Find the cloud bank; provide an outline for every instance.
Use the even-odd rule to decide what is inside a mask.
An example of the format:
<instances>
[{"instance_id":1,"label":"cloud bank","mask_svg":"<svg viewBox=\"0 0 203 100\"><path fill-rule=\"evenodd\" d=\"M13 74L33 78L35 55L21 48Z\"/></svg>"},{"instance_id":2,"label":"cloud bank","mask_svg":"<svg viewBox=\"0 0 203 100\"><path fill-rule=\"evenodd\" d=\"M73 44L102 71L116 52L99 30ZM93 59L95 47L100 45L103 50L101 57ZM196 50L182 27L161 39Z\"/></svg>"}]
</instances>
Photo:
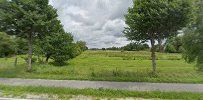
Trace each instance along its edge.
<instances>
[{"instance_id":1,"label":"cloud bank","mask_svg":"<svg viewBox=\"0 0 203 100\"><path fill-rule=\"evenodd\" d=\"M88 47L91 48L100 48L104 47L121 46L125 45L130 42L124 37L124 36L122 32L125 26L124 17L127 11L128 7L132 5L132 0L50 0L50 4L55 8L56 8L60 19L64 27L64 28L67 32L71 32L75 39L76 40L81 40L87 42Z\"/></svg>"}]
</instances>

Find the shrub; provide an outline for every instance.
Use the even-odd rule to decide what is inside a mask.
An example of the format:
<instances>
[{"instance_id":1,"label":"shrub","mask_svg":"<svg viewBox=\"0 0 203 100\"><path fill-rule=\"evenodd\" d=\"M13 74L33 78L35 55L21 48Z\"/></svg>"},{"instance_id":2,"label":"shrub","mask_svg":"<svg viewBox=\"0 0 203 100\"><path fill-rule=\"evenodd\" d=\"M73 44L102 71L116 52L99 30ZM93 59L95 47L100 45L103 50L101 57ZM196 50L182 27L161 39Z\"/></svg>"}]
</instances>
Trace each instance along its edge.
<instances>
[{"instance_id":1,"label":"shrub","mask_svg":"<svg viewBox=\"0 0 203 100\"><path fill-rule=\"evenodd\" d=\"M23 58L25 62L28 63L28 57L26 56L21 56L22 60ZM32 57L32 63L35 63L37 61L37 57L33 56L35 57Z\"/></svg>"},{"instance_id":2,"label":"shrub","mask_svg":"<svg viewBox=\"0 0 203 100\"><path fill-rule=\"evenodd\" d=\"M174 46L170 44L168 44L167 46L166 44L165 52L172 53L173 53L177 52Z\"/></svg>"},{"instance_id":3,"label":"shrub","mask_svg":"<svg viewBox=\"0 0 203 100\"><path fill-rule=\"evenodd\" d=\"M16 45L14 40L13 40L11 36L10 36L5 33L0 32L0 57L6 57L11 55L15 53L15 49Z\"/></svg>"}]
</instances>

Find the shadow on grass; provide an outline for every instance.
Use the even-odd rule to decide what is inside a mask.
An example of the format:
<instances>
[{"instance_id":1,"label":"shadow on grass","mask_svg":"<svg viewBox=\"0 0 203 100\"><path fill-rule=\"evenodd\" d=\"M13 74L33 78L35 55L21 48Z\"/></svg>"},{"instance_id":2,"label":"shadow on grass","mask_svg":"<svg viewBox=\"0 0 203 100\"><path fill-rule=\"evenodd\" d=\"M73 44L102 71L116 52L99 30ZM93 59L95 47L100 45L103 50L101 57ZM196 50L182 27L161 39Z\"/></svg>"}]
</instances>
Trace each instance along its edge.
<instances>
[{"instance_id":1,"label":"shadow on grass","mask_svg":"<svg viewBox=\"0 0 203 100\"><path fill-rule=\"evenodd\" d=\"M68 65L68 63L66 62L50 62L51 65L58 67L62 67Z\"/></svg>"}]
</instances>

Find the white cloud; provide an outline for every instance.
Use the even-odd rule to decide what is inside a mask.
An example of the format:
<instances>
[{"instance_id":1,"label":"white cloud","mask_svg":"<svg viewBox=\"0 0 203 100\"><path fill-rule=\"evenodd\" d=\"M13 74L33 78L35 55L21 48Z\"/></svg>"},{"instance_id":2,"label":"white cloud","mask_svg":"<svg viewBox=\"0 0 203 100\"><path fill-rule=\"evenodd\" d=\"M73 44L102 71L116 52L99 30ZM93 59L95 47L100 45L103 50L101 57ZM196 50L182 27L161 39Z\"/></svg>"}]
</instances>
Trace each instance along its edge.
<instances>
[{"instance_id":1,"label":"white cloud","mask_svg":"<svg viewBox=\"0 0 203 100\"><path fill-rule=\"evenodd\" d=\"M129 43L125 37L124 37L122 32L124 28L125 24L124 20L124 16L127 11L127 8L132 4L132 0L50 0L50 4L55 8L56 8L58 12L59 18L64 26L64 29L68 32L72 32L73 35L76 40L81 40L87 42L88 47L91 48L98 48L116 46L122 46L128 43Z\"/></svg>"}]
</instances>

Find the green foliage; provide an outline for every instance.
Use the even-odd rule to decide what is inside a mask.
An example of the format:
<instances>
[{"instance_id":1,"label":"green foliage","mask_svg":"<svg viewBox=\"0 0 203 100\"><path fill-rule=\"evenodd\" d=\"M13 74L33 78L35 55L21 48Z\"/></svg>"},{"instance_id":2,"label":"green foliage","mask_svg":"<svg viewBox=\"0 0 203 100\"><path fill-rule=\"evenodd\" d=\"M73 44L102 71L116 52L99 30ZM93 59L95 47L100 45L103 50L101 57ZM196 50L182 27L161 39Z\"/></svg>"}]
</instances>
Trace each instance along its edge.
<instances>
[{"instance_id":1,"label":"green foliage","mask_svg":"<svg viewBox=\"0 0 203 100\"><path fill-rule=\"evenodd\" d=\"M108 50L121 50L121 48L119 47L113 47L115 46L107 48L105 49Z\"/></svg>"},{"instance_id":2,"label":"green foliage","mask_svg":"<svg viewBox=\"0 0 203 100\"><path fill-rule=\"evenodd\" d=\"M55 40L54 38L52 42L53 43L52 45L53 47L52 51L54 51L54 52L51 58L55 61L54 62L58 64L59 65L63 65L65 62L66 61L69 59L73 58L72 51L73 53L72 45L73 47L72 40L73 42L72 36L68 33L64 33L66 34L60 34L62 35L58 34L59 35L55 36Z\"/></svg>"},{"instance_id":3,"label":"green foliage","mask_svg":"<svg viewBox=\"0 0 203 100\"><path fill-rule=\"evenodd\" d=\"M18 36L27 38L29 33L30 34L34 37L37 36L41 34L44 34L46 30L44 29L51 25L53 18L54 20L57 16L56 10L54 10L52 6L48 5L48 0L42 0L44 1L36 0L28 0L30 1L24 0L9 0L11 1L4 2L0 4L1 17L1 21L0 26L1 24L1 30L6 31L6 33L13 35L17 35Z\"/></svg>"},{"instance_id":4,"label":"green foliage","mask_svg":"<svg viewBox=\"0 0 203 100\"><path fill-rule=\"evenodd\" d=\"M177 37L172 37L167 40L166 43L165 52L170 53L180 53L184 51L183 46L182 48L183 43L182 40L182 36L175 36Z\"/></svg>"},{"instance_id":5,"label":"green foliage","mask_svg":"<svg viewBox=\"0 0 203 100\"><path fill-rule=\"evenodd\" d=\"M134 42L135 43L131 43L123 47L121 47L122 50L129 51L138 51L150 49L148 48L150 47L146 44L145 44Z\"/></svg>"},{"instance_id":6,"label":"green foliage","mask_svg":"<svg viewBox=\"0 0 203 100\"><path fill-rule=\"evenodd\" d=\"M133 42L126 45L127 46L119 47L112 47L106 48L102 48L102 50L106 50L104 49L109 50L113 50L122 51L120 50L125 51L135 51L148 50L149 48L148 44L135 42Z\"/></svg>"},{"instance_id":7,"label":"green foliage","mask_svg":"<svg viewBox=\"0 0 203 100\"><path fill-rule=\"evenodd\" d=\"M47 58L47 62L49 58L52 58L53 59L55 64L60 65L62 65L66 63L64 62L74 57L73 54L73 48L74 50L73 45L74 47L73 42L73 38L71 34L69 33L58 33L54 34L47 36L40 41L38 43L35 49L37 54L38 53L40 55L45 55Z\"/></svg>"},{"instance_id":8,"label":"green foliage","mask_svg":"<svg viewBox=\"0 0 203 100\"><path fill-rule=\"evenodd\" d=\"M171 44L167 44L165 50L165 52L172 53L176 53L176 51L175 47Z\"/></svg>"},{"instance_id":9,"label":"green foliage","mask_svg":"<svg viewBox=\"0 0 203 100\"><path fill-rule=\"evenodd\" d=\"M77 41L76 44L81 50L82 51L88 50L88 47L86 46L86 42L82 41Z\"/></svg>"},{"instance_id":10,"label":"green foliage","mask_svg":"<svg viewBox=\"0 0 203 100\"><path fill-rule=\"evenodd\" d=\"M129 40L144 41L150 40L153 36L154 39L158 39L158 37L166 38L177 33L176 31L181 29L187 25L190 21L192 18L192 14L193 8L191 2L188 0L141 0L143 1L138 0L134 0L134 4L133 7L128 9L128 13L125 17L127 26L124 31L124 32L126 36Z\"/></svg>"},{"instance_id":11,"label":"green foliage","mask_svg":"<svg viewBox=\"0 0 203 100\"><path fill-rule=\"evenodd\" d=\"M26 39L17 37L16 36L15 40L17 52L17 54L26 54L28 50L28 44L27 46L28 43Z\"/></svg>"},{"instance_id":12,"label":"green foliage","mask_svg":"<svg viewBox=\"0 0 203 100\"><path fill-rule=\"evenodd\" d=\"M203 2L201 0L197 0L196 5L197 5L197 9L196 14L197 12L197 18L193 25L187 29L186 28L185 34L183 40L183 44L184 42L183 46L185 50L184 55L185 60L188 62L194 62L196 61L198 69L202 71L203 71L203 12L202 14L203 10Z\"/></svg>"},{"instance_id":13,"label":"green foliage","mask_svg":"<svg viewBox=\"0 0 203 100\"><path fill-rule=\"evenodd\" d=\"M14 54L15 54L15 52L16 44L14 40L12 39L15 39L5 33L1 32L0 33L0 57L5 57L10 56Z\"/></svg>"},{"instance_id":14,"label":"green foliage","mask_svg":"<svg viewBox=\"0 0 203 100\"><path fill-rule=\"evenodd\" d=\"M25 55L24 55L20 57L26 62L27 64L28 62L28 57ZM32 63L33 63L37 62L37 58L35 57L32 58Z\"/></svg>"},{"instance_id":15,"label":"green foliage","mask_svg":"<svg viewBox=\"0 0 203 100\"><path fill-rule=\"evenodd\" d=\"M12 0L8 2L1 3L1 10L0 10L2 14L1 17L2 22L1 23L1 30L5 31L9 34L14 35L21 37L21 38L16 41L17 42L21 44L22 45L18 45L19 50L18 51L19 54L24 54L25 50L29 50L29 55L28 60L31 58L33 45L34 43L34 54L38 56L38 57L42 56L46 56L48 63L48 59L51 58L53 59L55 63L62 64L67 60L72 58L80 54L82 52L80 51L75 49L82 49L83 52L86 48L84 46L84 42L79 42L76 44L72 44L73 40L71 34L69 33L65 33L65 32L61 23L57 18L57 14L55 9L52 6L48 5L48 0L32 0L28 1L24 0ZM5 11L9 9L9 10L13 10L9 13ZM26 46L25 43L29 43L29 46Z\"/></svg>"},{"instance_id":16,"label":"green foliage","mask_svg":"<svg viewBox=\"0 0 203 100\"><path fill-rule=\"evenodd\" d=\"M73 43L72 50L72 58L73 58L79 55L83 52L87 50L89 48L86 46L86 42L82 41L78 41L75 43Z\"/></svg>"},{"instance_id":17,"label":"green foliage","mask_svg":"<svg viewBox=\"0 0 203 100\"><path fill-rule=\"evenodd\" d=\"M185 51L184 53L184 57L187 62L195 62L196 60L197 64L199 70L203 70L203 40L202 42L203 38L203 34L202 34L203 32L200 32L200 33L196 31L192 31L194 32L187 33L185 34L184 39L184 47Z\"/></svg>"},{"instance_id":18,"label":"green foliage","mask_svg":"<svg viewBox=\"0 0 203 100\"><path fill-rule=\"evenodd\" d=\"M156 73L156 57L155 53L156 49L155 44L155 40L161 38L161 39L166 38L173 35L177 33L176 31L181 29L187 25L191 20L193 17L193 9L192 2L189 0L138 0L134 0L134 5L128 9L128 12L126 16L125 14L125 21L128 26L125 28L124 33L126 37L130 40L145 42L149 40L150 40L151 44L152 60L153 73Z\"/></svg>"},{"instance_id":19,"label":"green foliage","mask_svg":"<svg viewBox=\"0 0 203 100\"><path fill-rule=\"evenodd\" d=\"M1 32L0 33L0 57L4 57L9 56L16 54L26 54L26 53L28 49L27 45L27 41L25 39L16 37L14 36L10 36L5 33Z\"/></svg>"},{"instance_id":20,"label":"green foliage","mask_svg":"<svg viewBox=\"0 0 203 100\"><path fill-rule=\"evenodd\" d=\"M71 34L70 33L66 33L62 31L63 32L53 33L51 35L47 35L46 37L38 39L35 41L39 41L35 43L35 46L34 51L35 55L40 56L44 56L46 57L46 61L47 63L50 58L54 60L54 64L59 65L64 65L66 61L75 57L79 55L84 51L87 49L86 44L85 42L79 41L75 43L73 43L73 38Z\"/></svg>"},{"instance_id":21,"label":"green foliage","mask_svg":"<svg viewBox=\"0 0 203 100\"><path fill-rule=\"evenodd\" d=\"M37 38L42 37L47 34L49 34L53 31L55 31L53 25L54 27L55 22L57 19L57 15L56 11L52 6L47 3L49 3L48 0L5 0L7 1L0 2L0 31L3 31L11 35L15 35L25 39L28 41L28 71L31 71L32 67L31 61L32 63L33 43L34 40L37 36Z\"/></svg>"}]
</instances>

